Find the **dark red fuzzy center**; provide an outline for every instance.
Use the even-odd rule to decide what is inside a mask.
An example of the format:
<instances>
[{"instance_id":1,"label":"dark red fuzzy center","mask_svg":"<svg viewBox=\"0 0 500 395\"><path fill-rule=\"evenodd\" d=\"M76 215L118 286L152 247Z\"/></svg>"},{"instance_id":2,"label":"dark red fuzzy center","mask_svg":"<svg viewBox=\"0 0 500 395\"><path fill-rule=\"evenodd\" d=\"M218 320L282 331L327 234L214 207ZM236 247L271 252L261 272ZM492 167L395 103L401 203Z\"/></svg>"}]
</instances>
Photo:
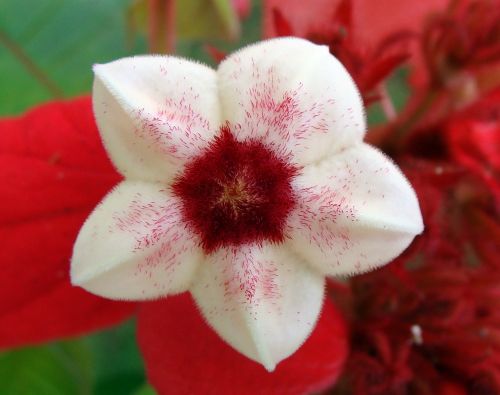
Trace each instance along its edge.
<instances>
[{"instance_id":1,"label":"dark red fuzzy center","mask_svg":"<svg viewBox=\"0 0 500 395\"><path fill-rule=\"evenodd\" d=\"M237 141L232 134L228 124L220 128L220 133L204 152L187 164L184 172L173 183L173 192L182 199L184 219L200 237L203 249L209 253L220 247L238 245L266 240L277 243L283 241L285 221L294 205L294 195L290 182L297 172L296 168L277 156L274 152L258 141L250 140L242 142Z\"/></svg>"}]
</instances>

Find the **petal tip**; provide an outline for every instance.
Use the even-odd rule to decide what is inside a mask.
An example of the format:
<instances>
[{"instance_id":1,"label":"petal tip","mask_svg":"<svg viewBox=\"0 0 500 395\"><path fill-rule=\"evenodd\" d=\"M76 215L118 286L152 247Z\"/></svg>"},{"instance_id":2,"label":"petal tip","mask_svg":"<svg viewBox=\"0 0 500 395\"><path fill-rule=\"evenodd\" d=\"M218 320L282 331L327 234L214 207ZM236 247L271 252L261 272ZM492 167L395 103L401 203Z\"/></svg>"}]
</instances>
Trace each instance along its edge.
<instances>
[{"instance_id":1,"label":"petal tip","mask_svg":"<svg viewBox=\"0 0 500 395\"><path fill-rule=\"evenodd\" d=\"M83 283L81 282L80 282L74 274L72 270L70 272L70 284L73 286L79 286Z\"/></svg>"},{"instance_id":2,"label":"petal tip","mask_svg":"<svg viewBox=\"0 0 500 395\"><path fill-rule=\"evenodd\" d=\"M417 230L416 235L419 235L423 233L425 229L425 225L420 211L420 217L417 226Z\"/></svg>"},{"instance_id":3,"label":"petal tip","mask_svg":"<svg viewBox=\"0 0 500 395\"><path fill-rule=\"evenodd\" d=\"M275 371L277 364L275 363L262 363L267 372L272 373Z\"/></svg>"},{"instance_id":4,"label":"petal tip","mask_svg":"<svg viewBox=\"0 0 500 395\"><path fill-rule=\"evenodd\" d=\"M79 287L83 288L88 290L86 286L86 283L92 280L92 277L85 275L79 270L76 269L77 264L75 262L74 258L72 258L70 272L70 282L72 286Z\"/></svg>"},{"instance_id":5,"label":"petal tip","mask_svg":"<svg viewBox=\"0 0 500 395\"><path fill-rule=\"evenodd\" d=\"M99 63L94 63L92 66L92 70L96 76L99 75L99 72L102 67L104 67L104 65Z\"/></svg>"}]
</instances>

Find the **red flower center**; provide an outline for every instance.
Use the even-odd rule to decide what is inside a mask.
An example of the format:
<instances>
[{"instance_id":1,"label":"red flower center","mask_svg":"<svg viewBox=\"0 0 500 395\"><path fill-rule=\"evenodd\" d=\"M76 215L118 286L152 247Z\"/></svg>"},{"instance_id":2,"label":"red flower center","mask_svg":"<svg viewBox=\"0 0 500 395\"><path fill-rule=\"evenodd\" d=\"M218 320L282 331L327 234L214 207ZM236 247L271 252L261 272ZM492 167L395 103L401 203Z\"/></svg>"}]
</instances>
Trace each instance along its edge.
<instances>
[{"instance_id":1,"label":"red flower center","mask_svg":"<svg viewBox=\"0 0 500 395\"><path fill-rule=\"evenodd\" d=\"M297 172L297 168L289 164L260 142L252 140L241 142L237 141L232 134L229 125L221 126L220 133L203 153L188 163L184 171L173 183L173 192L182 199L184 219L200 237L203 249L209 253L220 247L238 245L266 240L277 243L283 241L285 221L295 202L291 181Z\"/></svg>"}]
</instances>

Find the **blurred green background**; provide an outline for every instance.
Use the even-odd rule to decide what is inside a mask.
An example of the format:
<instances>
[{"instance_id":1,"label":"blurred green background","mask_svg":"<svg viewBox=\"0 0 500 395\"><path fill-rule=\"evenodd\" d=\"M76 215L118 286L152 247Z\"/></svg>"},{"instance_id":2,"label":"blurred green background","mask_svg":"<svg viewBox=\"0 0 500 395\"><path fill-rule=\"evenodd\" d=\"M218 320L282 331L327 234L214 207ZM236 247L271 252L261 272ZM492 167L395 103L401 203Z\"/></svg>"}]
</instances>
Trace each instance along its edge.
<instances>
[{"instance_id":1,"label":"blurred green background","mask_svg":"<svg viewBox=\"0 0 500 395\"><path fill-rule=\"evenodd\" d=\"M131 22L134 6L141 3L131 0L0 0L0 78L1 84L0 115L18 114L36 104L56 98L67 98L89 93L91 89L92 77L91 66L95 63L104 63L121 57L146 53L148 49L146 34L140 29L134 29ZM211 65L215 64L203 46L208 42L221 49L228 50L259 40L261 28L260 8L257 2L253 2L250 15L242 22L240 39L230 42L222 40L178 39L176 51L178 55L200 60ZM184 23L197 24L203 16L201 11L199 15L194 15L192 20ZM186 7L193 0L183 0ZM223 2L214 0L213 4ZM203 1L210 5L210 0Z\"/></svg>"}]
</instances>

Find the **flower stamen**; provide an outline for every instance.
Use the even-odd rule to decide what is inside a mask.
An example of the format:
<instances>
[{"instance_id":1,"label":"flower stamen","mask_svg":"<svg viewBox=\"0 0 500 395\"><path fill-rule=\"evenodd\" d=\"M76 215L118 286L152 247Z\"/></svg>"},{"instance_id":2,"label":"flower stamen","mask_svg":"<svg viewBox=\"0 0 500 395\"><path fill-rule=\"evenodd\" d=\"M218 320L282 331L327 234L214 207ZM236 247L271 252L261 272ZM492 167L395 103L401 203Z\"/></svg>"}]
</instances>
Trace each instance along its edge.
<instances>
[{"instance_id":1,"label":"flower stamen","mask_svg":"<svg viewBox=\"0 0 500 395\"><path fill-rule=\"evenodd\" d=\"M184 173L178 177L173 186L173 191L183 201L183 215L185 220L200 237L202 246L206 252L211 252L219 247L264 241L279 242L284 241L284 226L286 218L293 207L295 201L290 182L297 172L296 168L282 159L262 143L253 140L239 141L232 134L230 125L226 124L220 128L220 134L204 152L187 164Z\"/></svg>"}]
</instances>

